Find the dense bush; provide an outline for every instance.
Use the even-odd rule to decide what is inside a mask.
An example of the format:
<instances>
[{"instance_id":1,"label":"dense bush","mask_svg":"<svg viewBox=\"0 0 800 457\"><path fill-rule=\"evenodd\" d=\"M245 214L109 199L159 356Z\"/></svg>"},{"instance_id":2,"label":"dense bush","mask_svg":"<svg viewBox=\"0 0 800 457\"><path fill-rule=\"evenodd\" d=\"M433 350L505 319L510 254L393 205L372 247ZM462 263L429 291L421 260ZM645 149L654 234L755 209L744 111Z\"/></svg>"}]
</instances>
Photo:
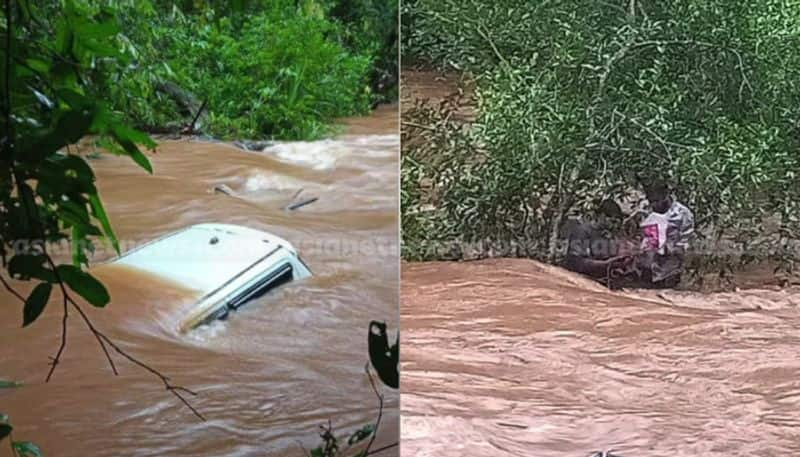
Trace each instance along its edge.
<instances>
[{"instance_id":1,"label":"dense bush","mask_svg":"<svg viewBox=\"0 0 800 457\"><path fill-rule=\"evenodd\" d=\"M175 84L207 103L206 132L221 137L275 137L283 139L311 139L327 134L332 118L367 112L372 103L392 98L394 84L384 73L397 72L384 63L392 51L385 42L387 33L376 28L397 11L390 1L374 2L365 0L349 5L309 1L243 2L243 9L231 10L225 1L219 4L200 2L122 2L123 43L134 57L131 66L114 74L106 87L117 109L127 114L130 120L143 128L160 130L192 115L163 88L164 84ZM199 99L188 111L200 109ZM363 16L379 12L382 16Z\"/></svg>"},{"instance_id":2,"label":"dense bush","mask_svg":"<svg viewBox=\"0 0 800 457\"><path fill-rule=\"evenodd\" d=\"M747 5L719 0L696 2L527 2L523 1L477 2L416 0L403 3L403 52L432 64L469 73L476 82L477 121L466 136L475 149L485 150L473 161L456 160L460 169L447 180L437 179L440 169L431 174L442 197L437 218L449 221L450 232L465 240L524 240L523 254L553 259L553 241L566 214L585 208L600 196L621 196L644 181L662 176L677 186L679 198L694 208L703 235L719 238L735 234L744 243L753 243L755 233L763 236L762 219L780 214L780 228L768 242L779 246L797 229L800 101L800 21L800 9L776 0ZM412 195L418 166L403 169L405 195ZM431 236L404 225L404 244ZM404 149L406 165L414 164L420 149L414 146ZM442 145L439 155L459 157L465 151ZM419 201L405 201L404 213L423 204ZM426 129L416 129L405 135L431 135ZM786 252L775 252L766 255L786 257Z\"/></svg>"}]
</instances>

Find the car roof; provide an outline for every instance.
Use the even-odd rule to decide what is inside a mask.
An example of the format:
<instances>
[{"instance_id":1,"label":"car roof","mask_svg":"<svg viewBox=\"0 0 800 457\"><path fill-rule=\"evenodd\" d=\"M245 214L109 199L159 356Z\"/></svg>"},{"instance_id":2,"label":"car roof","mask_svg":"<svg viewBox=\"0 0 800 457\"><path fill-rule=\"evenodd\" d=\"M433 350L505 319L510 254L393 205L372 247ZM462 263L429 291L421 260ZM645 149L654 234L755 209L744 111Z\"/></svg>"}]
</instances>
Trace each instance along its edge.
<instances>
[{"instance_id":1,"label":"car roof","mask_svg":"<svg viewBox=\"0 0 800 457\"><path fill-rule=\"evenodd\" d=\"M261 231L245 227L225 224L198 224L165 236L128 252L113 262L149 272L204 294L216 290L228 281L253 265L264 260L272 254L282 249L296 255L294 248L283 239Z\"/></svg>"}]
</instances>

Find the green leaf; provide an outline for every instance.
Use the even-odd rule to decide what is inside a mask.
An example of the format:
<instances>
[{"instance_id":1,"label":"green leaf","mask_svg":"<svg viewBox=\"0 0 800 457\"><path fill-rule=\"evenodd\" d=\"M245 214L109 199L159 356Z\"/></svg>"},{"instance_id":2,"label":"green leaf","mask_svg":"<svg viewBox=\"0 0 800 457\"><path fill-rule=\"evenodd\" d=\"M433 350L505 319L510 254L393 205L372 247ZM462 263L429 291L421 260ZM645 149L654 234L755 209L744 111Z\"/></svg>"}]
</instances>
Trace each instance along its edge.
<instances>
[{"instance_id":1,"label":"green leaf","mask_svg":"<svg viewBox=\"0 0 800 457\"><path fill-rule=\"evenodd\" d=\"M70 55L72 51L74 37L72 29L70 25L64 17L61 17L56 23L56 46L57 50L60 55Z\"/></svg>"},{"instance_id":2,"label":"green leaf","mask_svg":"<svg viewBox=\"0 0 800 457\"><path fill-rule=\"evenodd\" d=\"M73 226L71 231L72 253L73 265L79 268L81 264L88 264L88 259L85 254L83 247L83 243L86 235L80 226Z\"/></svg>"},{"instance_id":3,"label":"green leaf","mask_svg":"<svg viewBox=\"0 0 800 457\"><path fill-rule=\"evenodd\" d=\"M93 122L95 107L79 107L65 112L51 128L44 131L30 140L23 142L18 155L19 160L25 162L38 162L61 149L67 145L75 143L88 133Z\"/></svg>"},{"instance_id":4,"label":"green leaf","mask_svg":"<svg viewBox=\"0 0 800 457\"><path fill-rule=\"evenodd\" d=\"M110 222L99 195L95 194L90 195L90 202L93 214L96 219L99 220L103 228L105 235L110 241L118 255L120 251L118 240L111 226Z\"/></svg>"},{"instance_id":5,"label":"green leaf","mask_svg":"<svg viewBox=\"0 0 800 457\"><path fill-rule=\"evenodd\" d=\"M104 307L111 299L104 285L91 275L72 265L58 265L57 271L63 281L74 291L95 307Z\"/></svg>"},{"instance_id":6,"label":"green leaf","mask_svg":"<svg viewBox=\"0 0 800 457\"><path fill-rule=\"evenodd\" d=\"M127 153L134 161L136 163L151 174L153 173L152 167L148 159L138 148L132 141L125 139L121 139L117 138L117 141Z\"/></svg>"},{"instance_id":7,"label":"green leaf","mask_svg":"<svg viewBox=\"0 0 800 457\"><path fill-rule=\"evenodd\" d=\"M77 203L71 199L68 199L61 202L59 206L59 215L72 224L82 225L89 225L90 223L89 213L85 205ZM78 198L79 202L82 199Z\"/></svg>"},{"instance_id":8,"label":"green leaf","mask_svg":"<svg viewBox=\"0 0 800 457\"><path fill-rule=\"evenodd\" d=\"M59 155L53 160L65 170L71 170L75 172L78 178L92 182L96 179L93 171L86 161L81 157L73 154L69 154L65 156Z\"/></svg>"},{"instance_id":9,"label":"green leaf","mask_svg":"<svg viewBox=\"0 0 800 457\"><path fill-rule=\"evenodd\" d=\"M348 438L348 444L353 445L370 437L374 433L375 429L374 424L368 424L356 431Z\"/></svg>"},{"instance_id":10,"label":"green leaf","mask_svg":"<svg viewBox=\"0 0 800 457\"><path fill-rule=\"evenodd\" d=\"M61 195L67 195L71 201L85 202L84 197L76 198L76 194L92 194L97 192L94 182L93 174L87 174L77 162L55 154L58 158L51 157L42 162L38 170L38 177L37 190L42 197L53 197L57 199L51 203L59 204L62 200Z\"/></svg>"},{"instance_id":11,"label":"green leaf","mask_svg":"<svg viewBox=\"0 0 800 457\"><path fill-rule=\"evenodd\" d=\"M13 278L23 280L37 279L48 282L55 282L55 277L52 271L45 266L46 256L39 254L17 254L9 261L8 268L8 272Z\"/></svg>"},{"instance_id":12,"label":"green leaf","mask_svg":"<svg viewBox=\"0 0 800 457\"><path fill-rule=\"evenodd\" d=\"M0 424L0 441L2 440L6 437L12 432L13 428L11 425L7 424Z\"/></svg>"},{"instance_id":13,"label":"green leaf","mask_svg":"<svg viewBox=\"0 0 800 457\"><path fill-rule=\"evenodd\" d=\"M39 59L34 58L26 60L26 64L31 68L36 71L43 74L47 74L50 69L50 64L46 61Z\"/></svg>"},{"instance_id":14,"label":"green leaf","mask_svg":"<svg viewBox=\"0 0 800 457\"><path fill-rule=\"evenodd\" d=\"M83 107L69 111L57 122L55 130L55 134L63 136L65 145L75 143L88 133L93 121L96 109L93 107Z\"/></svg>"},{"instance_id":15,"label":"green leaf","mask_svg":"<svg viewBox=\"0 0 800 457\"><path fill-rule=\"evenodd\" d=\"M86 22L84 27L77 31L80 38L99 40L105 40L119 33L120 29L118 25L112 20L105 20L107 21L93 23L89 22Z\"/></svg>"},{"instance_id":16,"label":"green leaf","mask_svg":"<svg viewBox=\"0 0 800 457\"><path fill-rule=\"evenodd\" d=\"M118 122L114 122L110 127L112 136L117 143L121 146L124 152L129 156L140 166L152 175L153 170L148 158L139 150L137 144L141 144L150 149L156 148L156 144L149 136L144 133L129 127Z\"/></svg>"},{"instance_id":17,"label":"green leaf","mask_svg":"<svg viewBox=\"0 0 800 457\"><path fill-rule=\"evenodd\" d=\"M23 384L20 383L15 381L3 380L0 379L0 389L14 388L19 387ZM7 415L6 418L7 420ZM6 420L1 420L4 421Z\"/></svg>"},{"instance_id":18,"label":"green leaf","mask_svg":"<svg viewBox=\"0 0 800 457\"><path fill-rule=\"evenodd\" d=\"M34 322L41 314L44 310L50 297L52 289L52 284L44 282L37 285L30 294L26 300L23 312L23 328Z\"/></svg>"},{"instance_id":19,"label":"green leaf","mask_svg":"<svg viewBox=\"0 0 800 457\"><path fill-rule=\"evenodd\" d=\"M25 441L14 441L12 445L14 449L20 457L44 457L39 447L35 444L31 442Z\"/></svg>"},{"instance_id":20,"label":"green leaf","mask_svg":"<svg viewBox=\"0 0 800 457\"><path fill-rule=\"evenodd\" d=\"M117 138L130 140L132 143L144 145L147 149L152 149L158 145L145 133L120 123L118 123L113 126L113 131Z\"/></svg>"}]
</instances>

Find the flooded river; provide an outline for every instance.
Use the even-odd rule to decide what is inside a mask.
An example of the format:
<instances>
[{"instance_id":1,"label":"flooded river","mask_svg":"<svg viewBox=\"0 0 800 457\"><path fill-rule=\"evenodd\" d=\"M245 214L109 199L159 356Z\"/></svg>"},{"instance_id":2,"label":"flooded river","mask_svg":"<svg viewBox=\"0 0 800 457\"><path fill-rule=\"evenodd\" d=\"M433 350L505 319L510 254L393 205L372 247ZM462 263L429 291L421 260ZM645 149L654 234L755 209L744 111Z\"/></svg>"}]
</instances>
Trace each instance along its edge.
<instances>
[{"instance_id":1,"label":"flooded river","mask_svg":"<svg viewBox=\"0 0 800 457\"><path fill-rule=\"evenodd\" d=\"M98 186L121 244L138 243L196 223L215 222L243 225L275 233L293 244L313 271L313 278L281 287L252 302L225 320L182 335L177 329L183 308L197 298L194 294L138 273L111 266L99 266L93 271L106 283L113 298L107 309L90 313L94 322L125 349L170 376L173 382L199 392L190 402L209 420L202 422L167 392L158 379L117 356L120 375L114 378L96 342L74 313L70 317L68 344L62 361L49 385L43 382L60 338L61 308L55 299L35 325L21 330L21 306L4 293L3 304L19 315L0 323L0 378L25 382L22 388L0 391L0 411L10 414L16 440L35 440L47 456L304 456L304 450L320 445L318 426L332 419L334 429L344 434L375 420L379 405L363 369L368 358L366 338L370 320L386 320L393 334L398 325L398 164L397 105L381 107L370 117L345 120L346 133L330 140L276 144L261 152L248 152L226 144L181 139L160 142L157 153L150 155L155 172L151 177L127 159L105 155L90 162L98 174ZM398 394L383 387L386 398L383 422L373 449L398 441ZM294 211L283 210L290 201L318 197L317 201ZM223 184L233 191L233 196L212 191ZM98 252L97 262L111 256L106 252ZM396 448L379 455L396 455ZM0 455L10 452L6 445Z\"/></svg>"},{"instance_id":2,"label":"flooded river","mask_svg":"<svg viewBox=\"0 0 800 457\"><path fill-rule=\"evenodd\" d=\"M526 260L501 259L462 263L403 264L401 321L404 334L402 361L403 391L402 410L403 456L588 456L594 451L614 449L621 457L774 456L800 455L800 311L800 290L760 289L713 294L673 291L611 292L599 285L557 268Z\"/></svg>"}]
</instances>

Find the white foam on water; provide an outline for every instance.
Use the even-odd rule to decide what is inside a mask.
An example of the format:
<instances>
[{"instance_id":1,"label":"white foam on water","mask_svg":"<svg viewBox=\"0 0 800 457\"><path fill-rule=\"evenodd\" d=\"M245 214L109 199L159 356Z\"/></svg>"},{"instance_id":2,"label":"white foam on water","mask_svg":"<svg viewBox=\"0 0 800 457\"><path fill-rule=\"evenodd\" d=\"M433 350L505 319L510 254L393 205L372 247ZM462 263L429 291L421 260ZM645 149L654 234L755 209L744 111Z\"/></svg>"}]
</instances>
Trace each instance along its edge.
<instances>
[{"instance_id":1,"label":"white foam on water","mask_svg":"<svg viewBox=\"0 0 800 457\"><path fill-rule=\"evenodd\" d=\"M334 168L338 160L349 154L349 150L342 142L334 140L322 140L313 142L303 142L281 143L269 147L264 150L265 153L269 153L284 161L310 167L317 170L326 170Z\"/></svg>"},{"instance_id":2,"label":"white foam on water","mask_svg":"<svg viewBox=\"0 0 800 457\"><path fill-rule=\"evenodd\" d=\"M254 192L264 190L270 190L283 191L294 190L302 187L301 183L297 180L289 176L276 174L267 172L257 172L246 179L243 185L244 192Z\"/></svg>"},{"instance_id":3,"label":"white foam on water","mask_svg":"<svg viewBox=\"0 0 800 457\"><path fill-rule=\"evenodd\" d=\"M388 135L372 135L364 137L346 137L339 139L330 139L308 142L301 142L279 143L266 148L262 152L270 154L283 161L310 167L317 170L328 170L336 167L342 159L350 157L385 157L394 155L396 151L395 146L399 147L399 136L395 134Z\"/></svg>"},{"instance_id":4,"label":"white foam on water","mask_svg":"<svg viewBox=\"0 0 800 457\"><path fill-rule=\"evenodd\" d=\"M218 335L224 334L227 328L227 322L223 320L216 320L200 326L185 333L188 340L199 344L204 345L217 338Z\"/></svg>"}]
</instances>

